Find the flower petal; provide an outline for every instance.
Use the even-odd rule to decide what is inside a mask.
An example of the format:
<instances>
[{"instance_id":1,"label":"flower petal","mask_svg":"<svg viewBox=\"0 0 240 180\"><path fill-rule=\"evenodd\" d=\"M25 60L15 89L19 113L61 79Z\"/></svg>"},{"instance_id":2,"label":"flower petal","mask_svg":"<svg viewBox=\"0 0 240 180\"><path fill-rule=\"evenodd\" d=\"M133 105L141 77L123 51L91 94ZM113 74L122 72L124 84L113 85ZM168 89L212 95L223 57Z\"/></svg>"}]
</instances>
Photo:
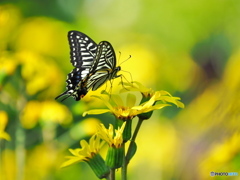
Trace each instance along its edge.
<instances>
[{"instance_id":1,"label":"flower petal","mask_svg":"<svg viewBox=\"0 0 240 180\"><path fill-rule=\"evenodd\" d=\"M149 92L153 90L150 88L148 88L144 86L139 82L137 81L132 82L138 85L138 89L142 92Z\"/></svg>"},{"instance_id":2,"label":"flower petal","mask_svg":"<svg viewBox=\"0 0 240 180\"><path fill-rule=\"evenodd\" d=\"M86 111L83 113L83 117L87 115L88 114L101 114L109 112L111 112L111 110L107 109L95 109L93 110Z\"/></svg>"},{"instance_id":3,"label":"flower petal","mask_svg":"<svg viewBox=\"0 0 240 180\"><path fill-rule=\"evenodd\" d=\"M127 98L126 105L129 107L133 107L135 105L136 101L136 96L133 94L129 93L127 94Z\"/></svg>"},{"instance_id":4,"label":"flower petal","mask_svg":"<svg viewBox=\"0 0 240 180\"><path fill-rule=\"evenodd\" d=\"M70 159L63 163L60 167L62 168L68 166L72 164L74 164L78 162L84 161L85 159L85 157L83 156L74 157L76 156L71 156L67 158L71 158Z\"/></svg>"},{"instance_id":5,"label":"flower petal","mask_svg":"<svg viewBox=\"0 0 240 180\"><path fill-rule=\"evenodd\" d=\"M163 108L167 106L172 106L169 104L156 104L158 105L154 105L152 108L152 110L162 109Z\"/></svg>"},{"instance_id":6,"label":"flower petal","mask_svg":"<svg viewBox=\"0 0 240 180\"><path fill-rule=\"evenodd\" d=\"M176 105L181 108L184 108L185 106L182 102L178 101L176 101Z\"/></svg>"},{"instance_id":7,"label":"flower petal","mask_svg":"<svg viewBox=\"0 0 240 180\"><path fill-rule=\"evenodd\" d=\"M102 100L105 105L111 110L113 110L113 108L111 104L110 105L109 101L104 98L102 97L104 96L99 96L93 95L90 97L94 97L99 99Z\"/></svg>"},{"instance_id":8,"label":"flower petal","mask_svg":"<svg viewBox=\"0 0 240 180\"><path fill-rule=\"evenodd\" d=\"M111 97L115 104L119 106L124 106L124 104L121 97L119 95L113 94L112 93Z\"/></svg>"},{"instance_id":9,"label":"flower petal","mask_svg":"<svg viewBox=\"0 0 240 180\"><path fill-rule=\"evenodd\" d=\"M150 99L150 100L145 103L143 103L143 108L148 108L152 106L155 102L156 101L155 98L155 93Z\"/></svg>"}]
</instances>

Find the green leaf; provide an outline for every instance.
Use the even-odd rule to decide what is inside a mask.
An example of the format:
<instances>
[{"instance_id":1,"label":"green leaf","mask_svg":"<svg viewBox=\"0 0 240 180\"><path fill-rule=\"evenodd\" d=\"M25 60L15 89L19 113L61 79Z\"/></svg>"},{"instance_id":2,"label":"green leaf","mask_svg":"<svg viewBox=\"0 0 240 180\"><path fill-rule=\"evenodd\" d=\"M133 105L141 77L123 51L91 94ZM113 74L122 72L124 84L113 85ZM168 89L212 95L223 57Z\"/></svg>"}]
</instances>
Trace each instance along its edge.
<instances>
[{"instance_id":1,"label":"green leaf","mask_svg":"<svg viewBox=\"0 0 240 180\"><path fill-rule=\"evenodd\" d=\"M137 150L137 146L135 142L134 140L134 142L132 141L130 146L129 147L128 152L126 158L127 162L129 162L135 154Z\"/></svg>"}]
</instances>

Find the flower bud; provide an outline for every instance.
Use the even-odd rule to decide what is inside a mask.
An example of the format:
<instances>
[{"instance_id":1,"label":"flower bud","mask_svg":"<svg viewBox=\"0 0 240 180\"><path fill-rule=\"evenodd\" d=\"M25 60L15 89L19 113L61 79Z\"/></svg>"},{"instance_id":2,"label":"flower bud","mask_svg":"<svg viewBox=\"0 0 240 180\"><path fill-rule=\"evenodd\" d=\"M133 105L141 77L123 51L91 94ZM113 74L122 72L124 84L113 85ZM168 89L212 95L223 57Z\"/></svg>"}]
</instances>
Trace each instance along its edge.
<instances>
[{"instance_id":1,"label":"flower bud","mask_svg":"<svg viewBox=\"0 0 240 180\"><path fill-rule=\"evenodd\" d=\"M122 147L117 148L115 147L109 147L106 159L106 165L112 169L120 168L122 166L123 162L124 152L124 148Z\"/></svg>"},{"instance_id":2,"label":"flower bud","mask_svg":"<svg viewBox=\"0 0 240 180\"><path fill-rule=\"evenodd\" d=\"M91 159L90 157L88 161L86 161L94 172L98 178L103 179L101 178L106 178L110 172L109 168L105 165L105 163L103 159L99 154L95 154Z\"/></svg>"}]
</instances>

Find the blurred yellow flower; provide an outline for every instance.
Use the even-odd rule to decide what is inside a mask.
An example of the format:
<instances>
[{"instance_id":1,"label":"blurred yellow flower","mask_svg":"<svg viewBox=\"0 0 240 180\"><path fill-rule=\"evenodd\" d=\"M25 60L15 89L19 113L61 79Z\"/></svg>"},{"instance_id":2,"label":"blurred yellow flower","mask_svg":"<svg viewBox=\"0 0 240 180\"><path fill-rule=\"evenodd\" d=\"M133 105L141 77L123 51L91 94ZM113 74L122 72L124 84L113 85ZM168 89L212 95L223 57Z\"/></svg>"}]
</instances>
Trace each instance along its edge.
<instances>
[{"instance_id":1,"label":"blurred yellow flower","mask_svg":"<svg viewBox=\"0 0 240 180\"><path fill-rule=\"evenodd\" d=\"M0 38L1 40L0 44L0 48L5 45L4 44L8 39L8 38L13 36L12 32L15 32L17 27L18 26L21 19L21 16L20 11L18 8L11 4L6 4L4 5L0 5Z\"/></svg>"},{"instance_id":2,"label":"blurred yellow flower","mask_svg":"<svg viewBox=\"0 0 240 180\"><path fill-rule=\"evenodd\" d=\"M59 87L62 82L60 81L64 79L59 70L57 66L52 60L35 53L28 51L22 51L17 54L17 57L22 65L22 69L21 72L22 76L26 81L26 89L29 95L33 95L39 92L48 88L48 93L52 93L49 95L56 96L54 95L58 93L57 87Z\"/></svg>"},{"instance_id":3,"label":"blurred yellow flower","mask_svg":"<svg viewBox=\"0 0 240 180\"><path fill-rule=\"evenodd\" d=\"M114 129L112 124L109 124L109 129L105 128L106 127L102 124L99 125L101 126L99 126L97 135L102 139L106 141L109 145L110 147L114 147L119 148L121 147L123 142L123 138L122 136L124 128L125 128L126 122L124 122L121 127L122 128L118 127L118 129Z\"/></svg>"},{"instance_id":4,"label":"blurred yellow flower","mask_svg":"<svg viewBox=\"0 0 240 180\"><path fill-rule=\"evenodd\" d=\"M224 85L230 89L233 90L238 89L240 80L240 75L239 71L240 61L239 62L240 54L240 50L230 57L230 58L227 65L226 64L226 69L224 73L223 80Z\"/></svg>"},{"instance_id":5,"label":"blurred yellow flower","mask_svg":"<svg viewBox=\"0 0 240 180\"><path fill-rule=\"evenodd\" d=\"M21 112L20 120L23 126L23 127L28 129L32 128L36 125L38 121L42 121L42 122L46 121L50 121L55 122L60 124L64 124L69 123L72 119L71 115L67 108L64 106L54 101L45 101L41 102L37 101L29 101L24 108L22 114Z\"/></svg>"},{"instance_id":6,"label":"blurred yellow flower","mask_svg":"<svg viewBox=\"0 0 240 180\"><path fill-rule=\"evenodd\" d=\"M73 149L69 149L70 153L71 151L72 156L68 156L65 158L69 159L61 165L61 167L65 167L70 165L76 163L84 161L88 161L95 156L99 152L101 147L102 147L104 143L105 142L100 140L100 136L99 138L95 133L90 139L88 144L85 140L81 140L80 143L81 148Z\"/></svg>"},{"instance_id":7,"label":"blurred yellow flower","mask_svg":"<svg viewBox=\"0 0 240 180\"><path fill-rule=\"evenodd\" d=\"M12 180L17 178L17 174L18 170L17 161L16 152L14 150L8 149L3 149L5 150L1 150L1 157L0 162L1 166L0 168L1 180Z\"/></svg>"},{"instance_id":8,"label":"blurred yellow flower","mask_svg":"<svg viewBox=\"0 0 240 180\"><path fill-rule=\"evenodd\" d=\"M1 56L0 57L0 73L3 73L7 75L12 75L14 72L18 64L17 60L15 60L17 59L11 56L6 52L2 52Z\"/></svg>"},{"instance_id":9,"label":"blurred yellow flower","mask_svg":"<svg viewBox=\"0 0 240 180\"><path fill-rule=\"evenodd\" d=\"M162 58L158 56L156 56L156 54L153 49L148 47L145 43L145 38L143 34L142 34L137 38L143 40L133 44L128 44L131 42L126 42L125 41L124 46L117 48L121 50L122 53L123 51L125 56L131 54L132 56L133 57L126 62L120 65L122 70L131 71L132 76L135 80L150 84L155 84L159 75L159 66L162 62ZM125 73L127 77L129 74ZM140 72L139 70L141 70L141 74Z\"/></svg>"},{"instance_id":10,"label":"blurred yellow flower","mask_svg":"<svg viewBox=\"0 0 240 180\"><path fill-rule=\"evenodd\" d=\"M71 116L71 115L67 107L54 101L43 101L42 104L42 109L40 117L43 121L52 121L61 124L66 124L70 123L72 119Z\"/></svg>"},{"instance_id":11,"label":"blurred yellow flower","mask_svg":"<svg viewBox=\"0 0 240 180\"><path fill-rule=\"evenodd\" d=\"M48 56L61 58L64 54L63 53L68 49L67 36L67 32L68 30L64 23L55 19L50 18L46 17L33 17L28 19L28 20L23 22L20 28L18 28L18 36L14 44L16 49L20 51L25 51L27 50L33 52L37 54L44 54ZM35 60L33 60L37 62L39 61Z\"/></svg>"},{"instance_id":12,"label":"blurred yellow flower","mask_svg":"<svg viewBox=\"0 0 240 180\"><path fill-rule=\"evenodd\" d=\"M35 146L30 150L27 151L26 158L25 167L26 171L24 171L24 178L27 179L45 179L51 174L53 170L56 171L60 168L58 162L57 164L58 158L62 156L60 153L59 149L55 148L54 143L50 142L52 143L47 143L39 144ZM34 178L32 177L33 175L34 173Z\"/></svg>"},{"instance_id":13,"label":"blurred yellow flower","mask_svg":"<svg viewBox=\"0 0 240 180\"><path fill-rule=\"evenodd\" d=\"M231 136L227 138L222 142L217 143L213 144L213 145L210 150L206 152L205 157L204 157L202 162L201 163L200 169L199 169L202 174L206 176L206 172L209 172L213 170L211 169L215 169L219 171L223 171L228 167L234 168L234 166L231 166L234 164L235 158L237 161L240 150L240 143L239 145L240 134L238 131ZM234 169L233 169L230 171L234 171Z\"/></svg>"},{"instance_id":14,"label":"blurred yellow flower","mask_svg":"<svg viewBox=\"0 0 240 180\"><path fill-rule=\"evenodd\" d=\"M7 134L4 130L6 126L8 121L8 117L6 112L4 111L0 111L0 139L4 139L9 141L10 139L11 141L11 138L8 133Z\"/></svg>"},{"instance_id":15,"label":"blurred yellow flower","mask_svg":"<svg viewBox=\"0 0 240 180\"><path fill-rule=\"evenodd\" d=\"M23 127L29 129L34 127L37 123L39 119L42 108L41 103L37 101L29 101L25 106L22 113L21 112L20 119L21 123Z\"/></svg>"},{"instance_id":16,"label":"blurred yellow flower","mask_svg":"<svg viewBox=\"0 0 240 180\"><path fill-rule=\"evenodd\" d=\"M86 136L91 136L96 133L98 125L99 125L100 121L99 119L90 117L80 121L77 123L72 127L71 128L70 132L69 132L71 137L75 140L78 140Z\"/></svg>"}]
</instances>

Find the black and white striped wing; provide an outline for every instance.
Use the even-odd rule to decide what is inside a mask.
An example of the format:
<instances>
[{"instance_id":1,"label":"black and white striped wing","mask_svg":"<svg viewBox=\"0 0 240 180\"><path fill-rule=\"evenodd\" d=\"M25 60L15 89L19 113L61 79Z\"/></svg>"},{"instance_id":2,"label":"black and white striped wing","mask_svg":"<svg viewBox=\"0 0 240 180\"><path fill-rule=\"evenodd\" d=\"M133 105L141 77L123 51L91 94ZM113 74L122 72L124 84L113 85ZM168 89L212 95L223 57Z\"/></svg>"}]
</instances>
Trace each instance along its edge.
<instances>
[{"instance_id":1,"label":"black and white striped wing","mask_svg":"<svg viewBox=\"0 0 240 180\"><path fill-rule=\"evenodd\" d=\"M109 42L105 41L101 41L98 46L97 50L96 57L90 70L90 74L91 72L95 72L101 70L108 70L115 69L116 65L116 57L115 52L112 46Z\"/></svg>"},{"instance_id":2,"label":"black and white striped wing","mask_svg":"<svg viewBox=\"0 0 240 180\"><path fill-rule=\"evenodd\" d=\"M81 85L82 79L84 79L89 73L91 67L92 67L94 59L95 59L97 51L97 44L89 37L83 33L76 31L69 31L68 34L68 39L70 47L70 60L72 64L75 68L68 74L66 82L67 84L67 90L58 96L56 99L67 94L70 96L73 96L75 100L79 100L88 92L87 89L83 88Z\"/></svg>"},{"instance_id":3,"label":"black and white striped wing","mask_svg":"<svg viewBox=\"0 0 240 180\"><path fill-rule=\"evenodd\" d=\"M99 43L97 51L96 58L93 63L91 70L90 68L90 73L88 78L87 79L86 83L87 83L86 87L88 90L92 88L93 91L98 89L101 86L108 80L110 80L116 77L117 72L120 71L120 67L117 67L116 69L116 57L115 52L112 46L109 42L105 41L103 41Z\"/></svg>"},{"instance_id":4,"label":"black and white striped wing","mask_svg":"<svg viewBox=\"0 0 240 180\"><path fill-rule=\"evenodd\" d=\"M76 31L69 31L68 35L68 39L70 47L70 56L71 62L74 67L79 68L81 72L80 73L82 80L89 72L91 67L96 56L97 50L97 44L89 37L83 33Z\"/></svg>"}]
</instances>

